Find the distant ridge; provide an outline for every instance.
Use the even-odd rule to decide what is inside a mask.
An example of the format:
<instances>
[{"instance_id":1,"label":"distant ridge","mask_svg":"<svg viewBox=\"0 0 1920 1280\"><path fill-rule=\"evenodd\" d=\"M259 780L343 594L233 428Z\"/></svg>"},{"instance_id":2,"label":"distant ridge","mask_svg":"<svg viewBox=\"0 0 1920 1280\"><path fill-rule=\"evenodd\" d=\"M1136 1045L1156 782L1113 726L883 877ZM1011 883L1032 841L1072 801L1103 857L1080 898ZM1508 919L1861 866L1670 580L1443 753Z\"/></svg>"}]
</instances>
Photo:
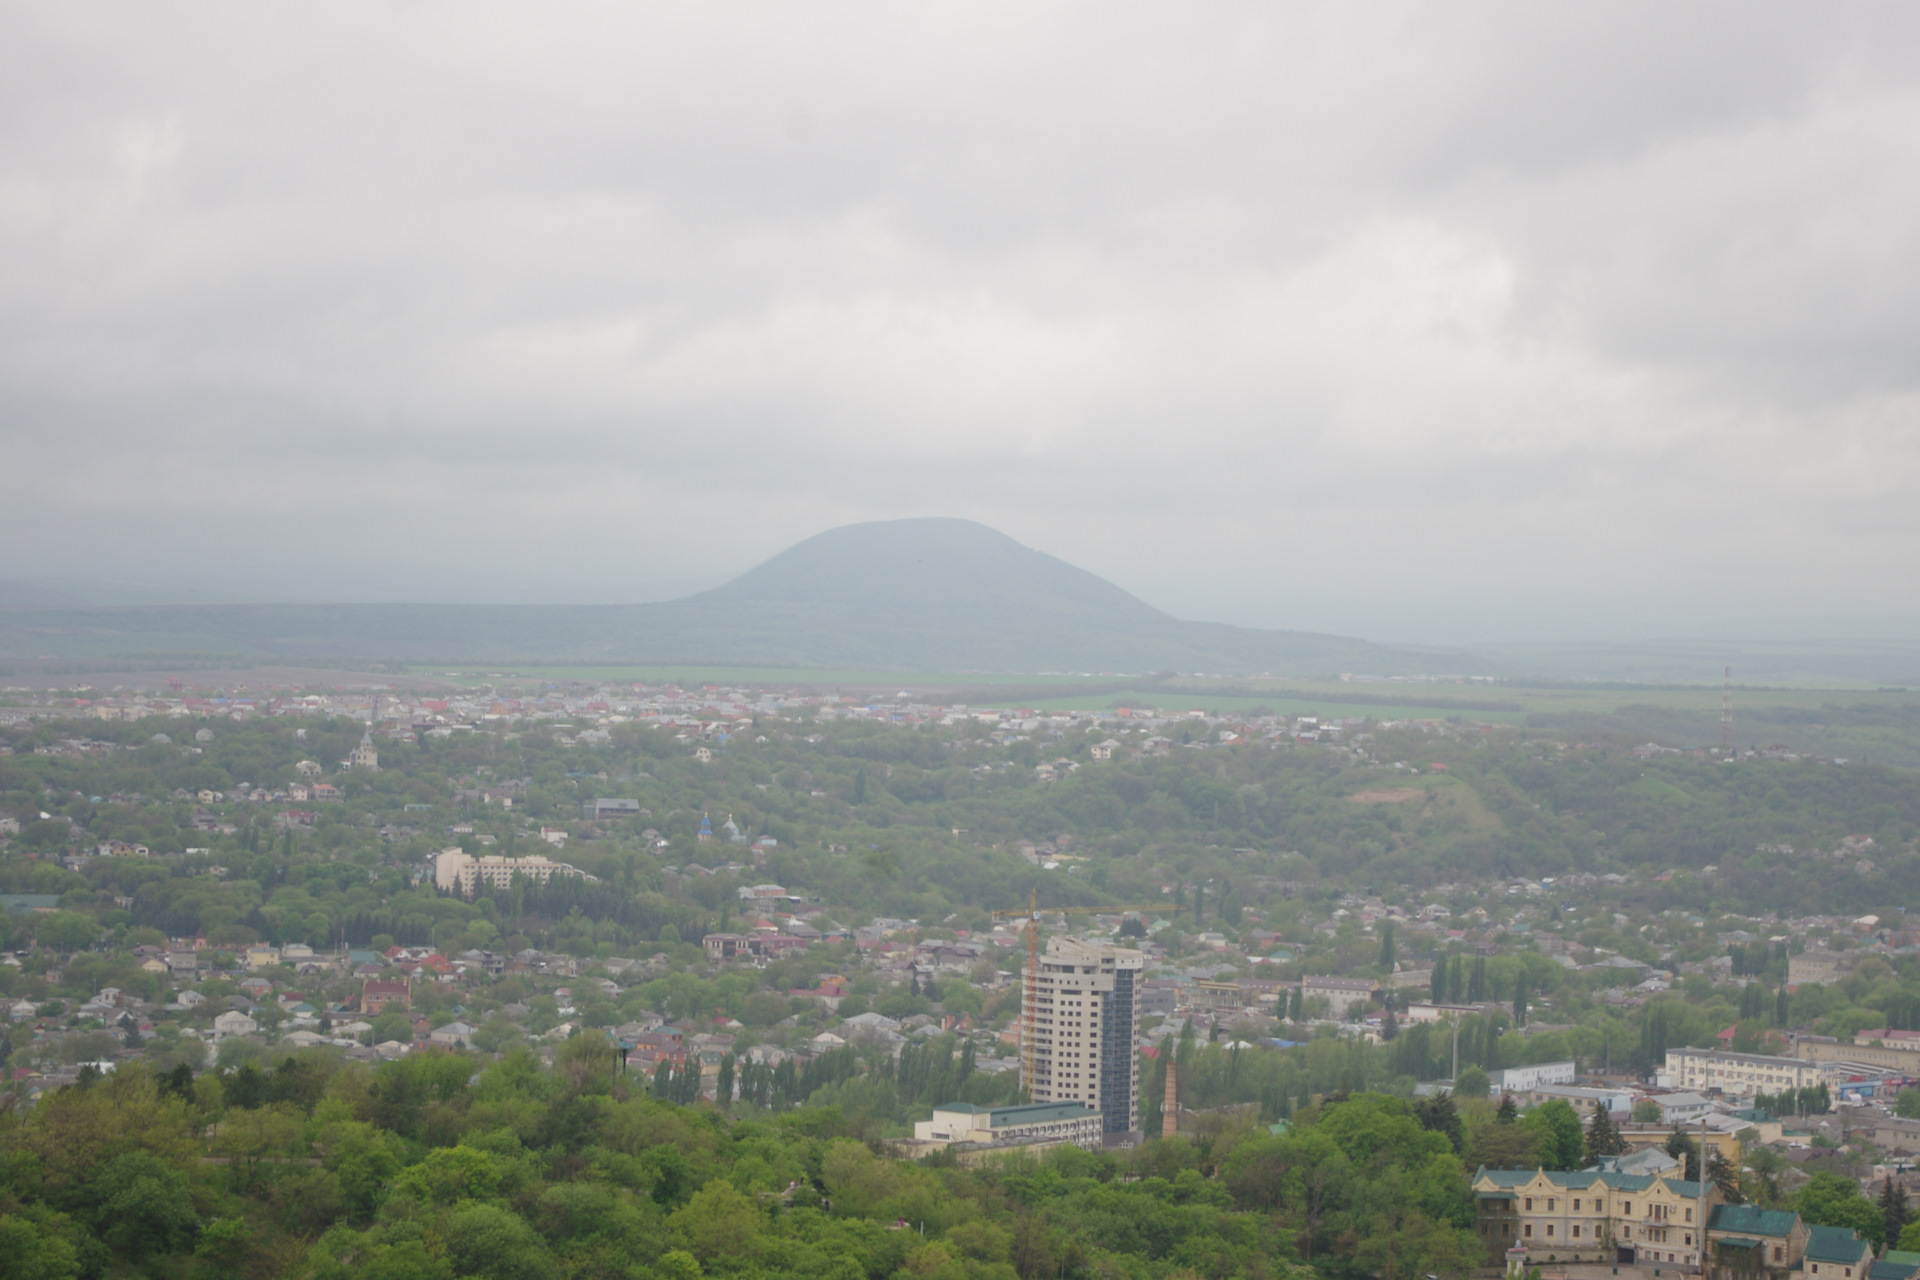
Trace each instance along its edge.
<instances>
[{"instance_id":1,"label":"distant ridge","mask_svg":"<svg viewBox=\"0 0 1920 1280\"><path fill-rule=\"evenodd\" d=\"M984 525L961 519L925 518L847 525L810 537L720 587L672 602L607 606L351 605L182 605L108 608L19 608L0 610L0 655L84 657L162 651L233 651L257 656L733 664L913 671L1161 671L1308 676L1350 671L1391 674L1482 671L1484 663L1462 655L1433 655L1324 634L1253 629L1175 619L1094 574L1032 549Z\"/></svg>"}]
</instances>

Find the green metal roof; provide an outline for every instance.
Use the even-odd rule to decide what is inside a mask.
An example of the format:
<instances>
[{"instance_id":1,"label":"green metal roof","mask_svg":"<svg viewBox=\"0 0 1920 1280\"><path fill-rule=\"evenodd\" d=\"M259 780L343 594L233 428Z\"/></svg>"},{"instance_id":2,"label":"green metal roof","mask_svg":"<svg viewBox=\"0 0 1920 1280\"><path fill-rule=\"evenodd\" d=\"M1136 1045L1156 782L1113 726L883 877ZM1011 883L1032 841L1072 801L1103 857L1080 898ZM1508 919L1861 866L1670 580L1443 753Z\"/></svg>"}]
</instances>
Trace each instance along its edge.
<instances>
[{"instance_id":1,"label":"green metal roof","mask_svg":"<svg viewBox=\"0 0 1920 1280\"><path fill-rule=\"evenodd\" d=\"M1815 1261L1859 1264L1865 1256L1870 1256L1870 1245L1860 1237L1856 1229L1808 1224L1809 1240L1806 1253L1807 1258Z\"/></svg>"},{"instance_id":2,"label":"green metal roof","mask_svg":"<svg viewBox=\"0 0 1920 1280\"><path fill-rule=\"evenodd\" d=\"M1713 1232L1733 1232L1745 1236L1783 1238L1790 1235L1798 1220L1797 1215L1790 1211L1764 1209L1750 1205L1720 1205L1712 1209L1707 1227Z\"/></svg>"},{"instance_id":3,"label":"green metal roof","mask_svg":"<svg viewBox=\"0 0 1920 1280\"><path fill-rule=\"evenodd\" d=\"M1652 1185L1655 1176L1648 1174L1634 1174L1614 1171L1597 1174L1597 1179L1609 1188L1620 1191L1639 1192L1644 1191Z\"/></svg>"},{"instance_id":4,"label":"green metal roof","mask_svg":"<svg viewBox=\"0 0 1920 1280\"><path fill-rule=\"evenodd\" d=\"M1748 1237L1724 1237L1715 1242L1717 1245L1736 1248L1758 1248L1763 1247L1763 1241Z\"/></svg>"},{"instance_id":5,"label":"green metal roof","mask_svg":"<svg viewBox=\"0 0 1920 1280\"><path fill-rule=\"evenodd\" d=\"M1912 1266L1920 1266L1920 1251L1905 1251L1894 1249L1889 1249L1882 1258L1883 1262Z\"/></svg>"},{"instance_id":6,"label":"green metal roof","mask_svg":"<svg viewBox=\"0 0 1920 1280\"><path fill-rule=\"evenodd\" d=\"M1869 1280L1909 1280L1920 1267L1920 1263L1905 1263L1884 1259L1871 1264L1869 1271Z\"/></svg>"},{"instance_id":7,"label":"green metal roof","mask_svg":"<svg viewBox=\"0 0 1920 1280\"><path fill-rule=\"evenodd\" d=\"M1098 1111L1078 1101L1054 1103L1038 1103L992 1108L988 1120L989 1127L994 1128L1083 1118L1090 1115L1099 1115Z\"/></svg>"},{"instance_id":8,"label":"green metal roof","mask_svg":"<svg viewBox=\"0 0 1920 1280\"><path fill-rule=\"evenodd\" d=\"M1583 1189L1613 1175L1603 1175L1593 1171L1571 1171L1508 1169L1489 1170L1482 1166L1472 1181L1490 1180L1497 1186L1509 1188L1526 1185L1543 1176L1550 1185L1573 1189ZM1638 1190L1651 1179L1644 1179L1628 1189Z\"/></svg>"},{"instance_id":9,"label":"green metal roof","mask_svg":"<svg viewBox=\"0 0 1920 1280\"><path fill-rule=\"evenodd\" d=\"M1505 1190L1501 1191L1491 1191L1482 1190L1474 1192L1476 1198L1484 1200L1498 1200L1511 1201L1517 1199L1517 1193Z\"/></svg>"}]
</instances>

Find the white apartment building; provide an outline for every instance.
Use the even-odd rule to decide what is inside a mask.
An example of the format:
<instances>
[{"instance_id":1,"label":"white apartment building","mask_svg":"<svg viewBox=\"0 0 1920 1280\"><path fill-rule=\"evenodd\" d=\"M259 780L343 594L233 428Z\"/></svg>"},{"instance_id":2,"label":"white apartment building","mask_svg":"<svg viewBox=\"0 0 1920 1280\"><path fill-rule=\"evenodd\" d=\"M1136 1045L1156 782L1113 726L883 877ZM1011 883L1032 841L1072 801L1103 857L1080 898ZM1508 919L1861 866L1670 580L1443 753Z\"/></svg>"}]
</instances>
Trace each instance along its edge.
<instances>
[{"instance_id":1,"label":"white apartment building","mask_svg":"<svg viewBox=\"0 0 1920 1280\"><path fill-rule=\"evenodd\" d=\"M503 890L510 888L516 874L543 885L556 876L594 879L571 865L554 861L542 855L520 858L492 855L476 857L456 848L448 848L437 855L435 861L436 887L443 891L456 892L471 898L481 885Z\"/></svg>"},{"instance_id":2,"label":"white apartment building","mask_svg":"<svg viewBox=\"0 0 1920 1280\"><path fill-rule=\"evenodd\" d=\"M1576 1078L1576 1064L1570 1060L1526 1065L1490 1072L1489 1080L1492 1087L1503 1092L1521 1092L1554 1085L1571 1085Z\"/></svg>"},{"instance_id":3,"label":"white apartment building","mask_svg":"<svg viewBox=\"0 0 1920 1280\"><path fill-rule=\"evenodd\" d=\"M1139 983L1145 960L1141 952L1068 937L1054 937L1038 957L1037 972L1028 972L1023 1027L1034 1068L1029 1090L1033 1104L1079 1102L1100 1112L1104 1134L1123 1134L1137 1129L1139 1072L1136 1039Z\"/></svg>"},{"instance_id":4,"label":"white apartment building","mask_svg":"<svg viewBox=\"0 0 1920 1280\"><path fill-rule=\"evenodd\" d=\"M1702 1091L1718 1089L1727 1094L1750 1096L1756 1092L1773 1093L1817 1085L1822 1079L1820 1064L1793 1058L1738 1053L1715 1049L1677 1048L1668 1050L1661 1081L1677 1088Z\"/></svg>"}]
</instances>

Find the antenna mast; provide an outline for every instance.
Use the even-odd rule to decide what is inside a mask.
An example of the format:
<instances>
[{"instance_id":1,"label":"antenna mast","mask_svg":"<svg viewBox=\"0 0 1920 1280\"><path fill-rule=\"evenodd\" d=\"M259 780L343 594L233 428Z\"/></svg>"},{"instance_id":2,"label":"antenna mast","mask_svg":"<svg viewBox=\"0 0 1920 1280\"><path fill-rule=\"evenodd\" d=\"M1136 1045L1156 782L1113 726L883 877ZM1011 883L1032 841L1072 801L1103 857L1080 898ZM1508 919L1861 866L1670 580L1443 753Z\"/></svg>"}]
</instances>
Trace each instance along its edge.
<instances>
[{"instance_id":1,"label":"antenna mast","mask_svg":"<svg viewBox=\"0 0 1920 1280\"><path fill-rule=\"evenodd\" d=\"M1723 699L1720 724L1721 728L1721 747L1725 749L1730 748L1732 723L1731 706L1731 669L1729 664L1725 669L1723 689Z\"/></svg>"}]
</instances>

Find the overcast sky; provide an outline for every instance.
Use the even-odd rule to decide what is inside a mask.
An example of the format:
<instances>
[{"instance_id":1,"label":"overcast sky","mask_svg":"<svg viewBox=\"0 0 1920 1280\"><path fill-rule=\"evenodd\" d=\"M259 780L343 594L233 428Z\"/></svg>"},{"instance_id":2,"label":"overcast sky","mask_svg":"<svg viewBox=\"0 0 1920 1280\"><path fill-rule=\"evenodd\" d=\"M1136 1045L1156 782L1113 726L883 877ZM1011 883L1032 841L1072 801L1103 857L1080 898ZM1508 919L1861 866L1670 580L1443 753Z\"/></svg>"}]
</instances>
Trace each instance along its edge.
<instances>
[{"instance_id":1,"label":"overcast sky","mask_svg":"<svg viewBox=\"0 0 1920 1280\"><path fill-rule=\"evenodd\" d=\"M967 515L1097 572L1182 616L1410 639L1690 634L1745 618L1827 632L1920 615L1920 13L1910 6L1632 5L609 4L460 4L9 5L0 19L0 577L140 580L307 599L525 599L727 574L831 525L910 514Z\"/></svg>"}]
</instances>

